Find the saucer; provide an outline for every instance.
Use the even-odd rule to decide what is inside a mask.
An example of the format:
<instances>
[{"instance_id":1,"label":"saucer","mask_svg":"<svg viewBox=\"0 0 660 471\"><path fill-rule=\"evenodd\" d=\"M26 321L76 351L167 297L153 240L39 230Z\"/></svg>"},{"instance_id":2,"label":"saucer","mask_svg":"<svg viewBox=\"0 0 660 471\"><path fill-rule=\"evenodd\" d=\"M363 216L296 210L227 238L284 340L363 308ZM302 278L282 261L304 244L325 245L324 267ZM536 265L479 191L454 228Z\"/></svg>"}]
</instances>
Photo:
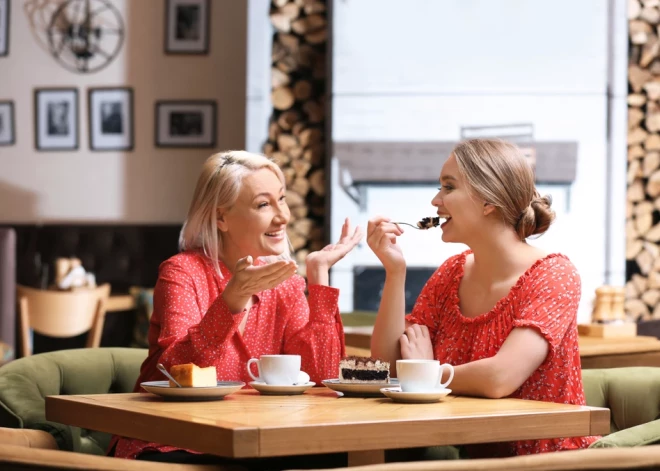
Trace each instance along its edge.
<instances>
[{"instance_id":1,"label":"saucer","mask_svg":"<svg viewBox=\"0 0 660 471\"><path fill-rule=\"evenodd\" d=\"M250 386L264 395L298 395L302 394L307 390L314 386L317 383L309 382L303 384L289 385L270 385L260 381L254 381L249 383Z\"/></svg>"},{"instance_id":2,"label":"saucer","mask_svg":"<svg viewBox=\"0 0 660 471\"><path fill-rule=\"evenodd\" d=\"M399 385L397 378L391 378L389 382L384 382L372 383L368 382L346 383L342 382L338 379L327 379L322 382L325 386L347 397L382 397L382 388L387 388Z\"/></svg>"},{"instance_id":3,"label":"saucer","mask_svg":"<svg viewBox=\"0 0 660 471\"><path fill-rule=\"evenodd\" d=\"M241 389L245 384L244 382L228 381L218 381L216 387L185 387L181 388L169 386L169 381L150 381L140 383L141 387L149 392L160 396L167 400L178 401L206 401L223 399L224 397Z\"/></svg>"},{"instance_id":4,"label":"saucer","mask_svg":"<svg viewBox=\"0 0 660 471\"><path fill-rule=\"evenodd\" d=\"M433 403L441 400L451 393L451 389L441 389L423 392L405 392L401 391L400 387L396 387L392 388L384 388L380 391L395 402L408 403Z\"/></svg>"}]
</instances>

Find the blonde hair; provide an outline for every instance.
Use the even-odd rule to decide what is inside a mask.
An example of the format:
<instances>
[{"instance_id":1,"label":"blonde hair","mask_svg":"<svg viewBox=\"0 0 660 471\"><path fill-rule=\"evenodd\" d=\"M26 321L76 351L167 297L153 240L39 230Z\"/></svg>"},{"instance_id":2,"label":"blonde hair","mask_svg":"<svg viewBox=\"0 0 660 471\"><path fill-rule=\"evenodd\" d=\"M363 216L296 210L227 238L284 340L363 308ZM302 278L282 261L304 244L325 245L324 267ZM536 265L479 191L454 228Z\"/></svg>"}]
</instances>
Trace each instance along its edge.
<instances>
[{"instance_id":1,"label":"blonde hair","mask_svg":"<svg viewBox=\"0 0 660 471\"><path fill-rule=\"evenodd\" d=\"M285 178L280 168L265 156L244 151L227 151L212 155L205 162L197 182L186 220L182 228L179 239L179 247L180 251L189 250L201 250L212 262L217 272L222 276L219 266L218 261L222 255L222 241L218 234L217 221L217 210L231 208L235 203L239 195L244 178L258 170L266 168L272 171L285 186ZM290 260L290 246L288 242L286 252L278 256L263 258L268 262L278 259Z\"/></svg>"},{"instance_id":2,"label":"blonde hair","mask_svg":"<svg viewBox=\"0 0 660 471\"><path fill-rule=\"evenodd\" d=\"M496 207L504 221L511 226L522 241L533 235L540 235L547 231L555 217L555 212L551 209L552 199L550 195L540 196L535 186L533 170L520 150L515 144L498 139L472 139L461 142L454 148L453 153L461 174L473 191L488 203Z\"/></svg>"}]
</instances>

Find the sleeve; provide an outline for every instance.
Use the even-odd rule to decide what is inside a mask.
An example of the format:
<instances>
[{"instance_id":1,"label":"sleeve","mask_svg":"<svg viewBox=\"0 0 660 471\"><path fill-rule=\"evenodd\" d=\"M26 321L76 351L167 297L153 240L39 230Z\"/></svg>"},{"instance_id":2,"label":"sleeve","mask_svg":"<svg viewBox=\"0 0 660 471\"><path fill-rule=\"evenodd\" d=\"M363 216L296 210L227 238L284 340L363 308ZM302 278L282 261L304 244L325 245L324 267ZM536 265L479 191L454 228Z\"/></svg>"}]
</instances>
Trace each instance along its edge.
<instances>
[{"instance_id":1,"label":"sleeve","mask_svg":"<svg viewBox=\"0 0 660 471\"><path fill-rule=\"evenodd\" d=\"M531 271L531 279L525 280L518 305L514 312L513 328L520 327L534 328L548 341L550 349L546 362L550 361L556 352L569 329L576 329L578 307L581 295L581 282L579 274L571 262L564 258L554 257L551 265Z\"/></svg>"},{"instance_id":2,"label":"sleeve","mask_svg":"<svg viewBox=\"0 0 660 471\"><path fill-rule=\"evenodd\" d=\"M168 368L175 364L191 362L203 367L209 349L216 349L218 354L222 354L226 343L237 330L244 313L232 314L221 295L211 305L206 313L202 312L191 273L172 261L167 261L161 266L158 280L154 292L154 310L160 312L161 330L157 342L159 347L163 350L160 361Z\"/></svg>"},{"instance_id":3,"label":"sleeve","mask_svg":"<svg viewBox=\"0 0 660 471\"><path fill-rule=\"evenodd\" d=\"M288 354L300 354L302 359L302 370L309 374L311 380L319 384L324 380L337 377L339 361L345 354L344 332L338 306L339 290L330 286L314 285L309 286L309 296L307 300L304 293L305 283L304 278L295 275L286 288L281 290L278 297L278 315L285 316L287 320L284 332L284 352Z\"/></svg>"}]
</instances>

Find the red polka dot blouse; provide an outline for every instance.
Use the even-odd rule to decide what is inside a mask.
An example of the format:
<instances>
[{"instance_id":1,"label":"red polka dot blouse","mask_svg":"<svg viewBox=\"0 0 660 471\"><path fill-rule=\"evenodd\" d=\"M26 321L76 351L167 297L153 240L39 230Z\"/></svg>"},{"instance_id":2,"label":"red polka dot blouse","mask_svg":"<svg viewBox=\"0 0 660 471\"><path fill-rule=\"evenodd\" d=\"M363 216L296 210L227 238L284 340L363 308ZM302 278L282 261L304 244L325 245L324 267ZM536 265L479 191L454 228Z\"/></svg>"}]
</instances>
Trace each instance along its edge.
<instances>
[{"instance_id":1,"label":"red polka dot blouse","mask_svg":"<svg viewBox=\"0 0 660 471\"><path fill-rule=\"evenodd\" d=\"M473 318L464 317L460 310L458 291L464 272L466 257L471 251L466 251L447 260L427 282L407 320L428 327L434 348L435 358L455 366L494 356L499 350L510 332L516 327L530 327L535 329L549 342L549 354L537 370L509 397L570 404L585 405L578 345L577 322L577 310L581 294L580 276L568 258L560 254L551 254L539 260L522 275L510 291L488 312ZM501 443L471 446L467 449L471 457L519 455L589 447L598 437L578 437Z\"/></svg>"},{"instance_id":2,"label":"red polka dot blouse","mask_svg":"<svg viewBox=\"0 0 660 471\"><path fill-rule=\"evenodd\" d=\"M302 368L317 385L324 379L337 377L340 358L345 354L343 327L338 307L338 289L326 286L309 285L309 298L305 296L305 281L301 276L295 275L276 287L256 294L256 300L249 310L235 315L230 312L221 294L232 275L220 261L221 278L216 272L209 258L197 252L189 251L180 253L161 264L157 283L154 290L154 307L148 335L149 353L141 368L141 372L135 387L135 392L144 392L139 385L143 381L166 380L155 366L159 361L169 370L171 366L191 362L201 367L216 366L218 380L252 381L246 369L247 360L266 354L299 354L302 358ZM145 450L168 452L179 448L133 439L115 437L111 442L110 450L116 442L115 457L134 458ZM237 328L246 314L248 318L242 335Z\"/></svg>"}]
</instances>

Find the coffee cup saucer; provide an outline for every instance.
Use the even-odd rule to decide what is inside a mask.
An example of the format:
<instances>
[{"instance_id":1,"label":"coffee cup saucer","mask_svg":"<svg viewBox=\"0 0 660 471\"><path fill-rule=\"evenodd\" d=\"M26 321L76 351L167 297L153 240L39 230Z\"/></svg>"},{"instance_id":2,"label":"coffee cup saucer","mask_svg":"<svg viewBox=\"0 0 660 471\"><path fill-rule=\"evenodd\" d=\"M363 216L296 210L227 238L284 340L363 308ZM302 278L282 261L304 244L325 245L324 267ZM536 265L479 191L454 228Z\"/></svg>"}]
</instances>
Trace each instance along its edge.
<instances>
[{"instance_id":1,"label":"coffee cup saucer","mask_svg":"<svg viewBox=\"0 0 660 471\"><path fill-rule=\"evenodd\" d=\"M317 383L308 381L306 383L290 385L270 385L261 381L253 381L249 383L250 386L264 395L297 395L302 394L307 390L313 387Z\"/></svg>"},{"instance_id":2,"label":"coffee cup saucer","mask_svg":"<svg viewBox=\"0 0 660 471\"><path fill-rule=\"evenodd\" d=\"M382 388L380 391L386 396L396 402L407 403L432 403L437 402L443 399L452 392L451 389L438 389L430 391L418 392L403 392L400 387L394 387L390 388Z\"/></svg>"}]
</instances>

